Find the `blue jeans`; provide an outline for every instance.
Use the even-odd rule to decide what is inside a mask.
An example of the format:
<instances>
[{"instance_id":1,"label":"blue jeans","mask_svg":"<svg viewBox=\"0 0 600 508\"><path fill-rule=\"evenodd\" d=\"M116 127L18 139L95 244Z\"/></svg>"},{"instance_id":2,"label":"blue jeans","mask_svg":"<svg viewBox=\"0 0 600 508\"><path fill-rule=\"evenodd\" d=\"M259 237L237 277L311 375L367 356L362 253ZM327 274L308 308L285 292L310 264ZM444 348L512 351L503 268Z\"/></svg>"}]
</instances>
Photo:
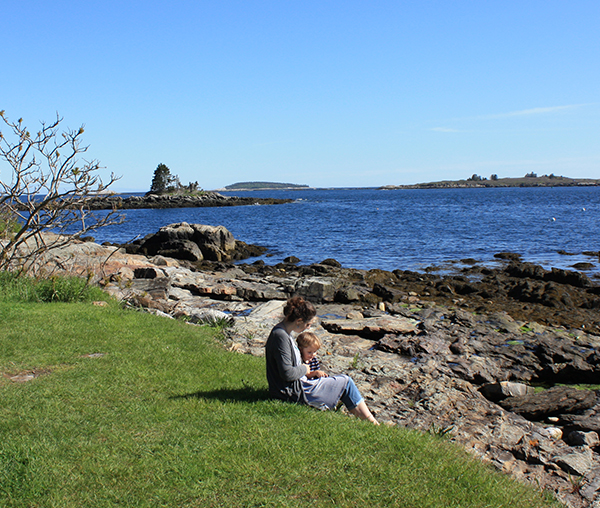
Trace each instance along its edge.
<instances>
[{"instance_id":1,"label":"blue jeans","mask_svg":"<svg viewBox=\"0 0 600 508\"><path fill-rule=\"evenodd\" d=\"M361 395L353 380L348 376L348 382L341 397L342 402L343 402L348 410L353 410L358 404L364 400Z\"/></svg>"}]
</instances>

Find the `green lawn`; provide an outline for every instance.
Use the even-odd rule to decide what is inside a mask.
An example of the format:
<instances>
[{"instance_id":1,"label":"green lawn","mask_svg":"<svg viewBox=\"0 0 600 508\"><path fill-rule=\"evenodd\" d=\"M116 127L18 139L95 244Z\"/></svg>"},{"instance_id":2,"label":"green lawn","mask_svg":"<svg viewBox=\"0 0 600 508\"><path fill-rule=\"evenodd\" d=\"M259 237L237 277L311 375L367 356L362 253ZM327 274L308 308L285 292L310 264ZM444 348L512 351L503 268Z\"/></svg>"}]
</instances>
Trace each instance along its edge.
<instances>
[{"instance_id":1,"label":"green lawn","mask_svg":"<svg viewBox=\"0 0 600 508\"><path fill-rule=\"evenodd\" d=\"M0 415L0 506L5 507L276 507L466 507L527 507L554 506L549 499L472 459L459 448L438 437L384 426L376 427L339 413L327 413L267 399L263 359L226 352L214 338L214 330L133 311L124 311L114 302L105 308L86 303L26 303L0 302ZM29 382L15 383L6 376L28 371L41 374Z\"/></svg>"}]
</instances>

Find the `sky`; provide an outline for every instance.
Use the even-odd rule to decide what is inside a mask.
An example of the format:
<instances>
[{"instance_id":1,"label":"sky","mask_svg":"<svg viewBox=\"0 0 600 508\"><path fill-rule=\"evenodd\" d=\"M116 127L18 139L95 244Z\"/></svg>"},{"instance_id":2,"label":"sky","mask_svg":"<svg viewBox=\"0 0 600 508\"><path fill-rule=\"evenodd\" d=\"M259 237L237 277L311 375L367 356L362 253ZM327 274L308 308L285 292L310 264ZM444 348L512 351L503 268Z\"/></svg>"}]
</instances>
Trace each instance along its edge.
<instances>
[{"instance_id":1,"label":"sky","mask_svg":"<svg viewBox=\"0 0 600 508\"><path fill-rule=\"evenodd\" d=\"M0 107L11 121L20 118L32 130L60 115L66 128L86 127L82 142L90 147L84 157L100 161L104 179L112 172L122 178L111 187L117 191L147 191L158 163L164 163L183 183L196 182L207 191L245 180L304 184L314 187L376 187L482 176L517 177L531 172L582 178L600 178L600 2L596 0L445 0L380 1L200 0L78 2L63 0L21 0L3 3L0 25L1 58ZM0 161L0 178L8 170Z\"/></svg>"}]
</instances>

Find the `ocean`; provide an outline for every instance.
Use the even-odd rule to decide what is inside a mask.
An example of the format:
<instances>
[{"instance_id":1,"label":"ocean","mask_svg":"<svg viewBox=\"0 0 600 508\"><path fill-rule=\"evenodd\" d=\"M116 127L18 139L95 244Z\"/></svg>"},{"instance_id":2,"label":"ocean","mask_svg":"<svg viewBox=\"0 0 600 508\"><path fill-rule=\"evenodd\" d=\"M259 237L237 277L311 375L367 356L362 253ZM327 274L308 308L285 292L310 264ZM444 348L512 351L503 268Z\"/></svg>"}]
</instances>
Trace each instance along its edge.
<instances>
[{"instance_id":1,"label":"ocean","mask_svg":"<svg viewBox=\"0 0 600 508\"><path fill-rule=\"evenodd\" d=\"M93 234L97 242L124 243L157 231L162 226L179 222L224 225L238 240L267 247L269 252L260 258L253 258L245 262L262 259L268 264L276 264L292 254L308 265L332 257L348 268L420 271L435 266L442 271L453 271L462 266L461 260L472 259L484 265L495 265L494 253L510 251L521 254L523 260L546 267L569 268L577 262L589 262L599 267L598 257L582 254L600 250L598 227L600 218L600 187L558 187L550 188L407 189L391 190L368 189L325 189L282 191L222 192L231 195L294 199L292 203L280 205L203 208L124 210L126 222L119 226L107 227ZM595 274L600 270L593 268L587 275Z\"/></svg>"}]
</instances>

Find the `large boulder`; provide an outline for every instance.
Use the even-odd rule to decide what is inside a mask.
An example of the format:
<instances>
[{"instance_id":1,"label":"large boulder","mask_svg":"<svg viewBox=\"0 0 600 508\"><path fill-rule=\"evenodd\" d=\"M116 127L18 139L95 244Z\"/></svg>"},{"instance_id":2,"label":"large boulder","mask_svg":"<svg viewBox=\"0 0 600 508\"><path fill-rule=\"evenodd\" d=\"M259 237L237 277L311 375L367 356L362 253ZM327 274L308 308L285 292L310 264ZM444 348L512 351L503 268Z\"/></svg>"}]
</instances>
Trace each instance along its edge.
<instances>
[{"instance_id":1,"label":"large boulder","mask_svg":"<svg viewBox=\"0 0 600 508\"><path fill-rule=\"evenodd\" d=\"M192 261L200 261L204 260L215 261L230 261L237 258L236 253L236 241L231 233L224 226L214 226L182 222L165 226L156 233L147 236L132 248L138 252L149 256L158 255Z\"/></svg>"}]
</instances>

